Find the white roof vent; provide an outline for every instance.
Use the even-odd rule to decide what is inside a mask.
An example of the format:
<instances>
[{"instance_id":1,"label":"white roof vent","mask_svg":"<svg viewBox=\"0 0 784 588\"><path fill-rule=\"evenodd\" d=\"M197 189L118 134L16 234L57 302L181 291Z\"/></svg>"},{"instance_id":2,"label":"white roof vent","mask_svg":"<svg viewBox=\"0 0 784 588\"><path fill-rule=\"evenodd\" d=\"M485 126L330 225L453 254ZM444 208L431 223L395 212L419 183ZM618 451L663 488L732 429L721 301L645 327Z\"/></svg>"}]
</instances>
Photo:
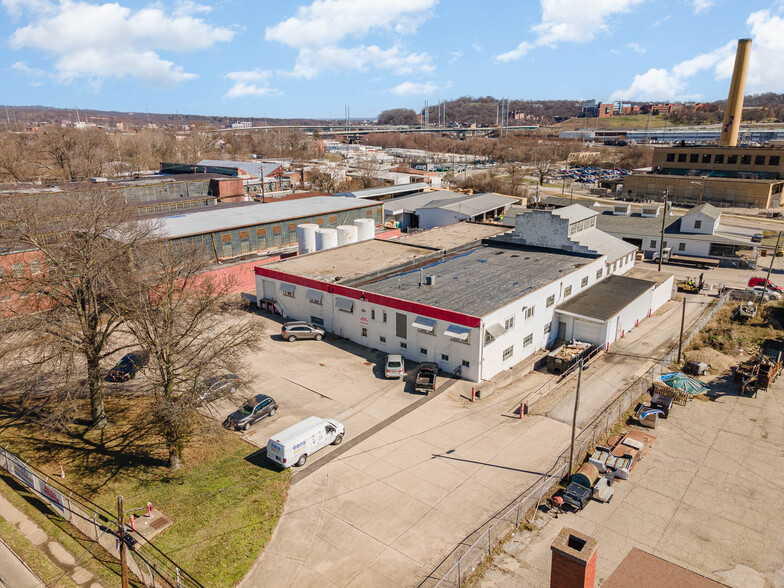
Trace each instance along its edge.
<instances>
[{"instance_id":1,"label":"white roof vent","mask_svg":"<svg viewBox=\"0 0 784 588\"><path fill-rule=\"evenodd\" d=\"M616 204L613 208L613 215L625 216L629 216L631 211L631 204Z\"/></svg>"},{"instance_id":2,"label":"white roof vent","mask_svg":"<svg viewBox=\"0 0 784 588\"><path fill-rule=\"evenodd\" d=\"M641 215L643 217L658 217L661 207L655 206L657 207L643 207Z\"/></svg>"}]
</instances>

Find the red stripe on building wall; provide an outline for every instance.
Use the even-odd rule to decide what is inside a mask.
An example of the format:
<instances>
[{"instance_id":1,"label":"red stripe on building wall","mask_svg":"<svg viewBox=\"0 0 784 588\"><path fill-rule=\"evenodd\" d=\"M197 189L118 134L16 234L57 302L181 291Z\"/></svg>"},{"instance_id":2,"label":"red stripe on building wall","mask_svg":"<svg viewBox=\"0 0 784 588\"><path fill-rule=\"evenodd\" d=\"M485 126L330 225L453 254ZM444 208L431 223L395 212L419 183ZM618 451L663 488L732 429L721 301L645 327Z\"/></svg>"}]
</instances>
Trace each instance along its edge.
<instances>
[{"instance_id":1,"label":"red stripe on building wall","mask_svg":"<svg viewBox=\"0 0 784 588\"><path fill-rule=\"evenodd\" d=\"M335 284L330 284L310 278L303 277L264 267L255 267L255 275L261 276L337 295L356 300L361 300L398 310L452 323L471 328L479 327L482 320L478 317L414 302L404 300Z\"/></svg>"}]
</instances>

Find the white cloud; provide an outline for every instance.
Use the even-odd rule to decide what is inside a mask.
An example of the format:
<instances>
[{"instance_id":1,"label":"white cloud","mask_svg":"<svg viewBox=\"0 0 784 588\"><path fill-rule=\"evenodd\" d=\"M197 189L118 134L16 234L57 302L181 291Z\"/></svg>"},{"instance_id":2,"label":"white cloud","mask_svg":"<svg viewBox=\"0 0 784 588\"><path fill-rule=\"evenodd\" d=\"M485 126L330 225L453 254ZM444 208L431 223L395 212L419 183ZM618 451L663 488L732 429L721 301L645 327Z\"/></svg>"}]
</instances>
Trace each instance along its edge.
<instances>
[{"instance_id":1,"label":"white cloud","mask_svg":"<svg viewBox=\"0 0 784 588\"><path fill-rule=\"evenodd\" d=\"M626 47L637 53L641 54L645 54L647 51L647 49L639 44L635 42L631 42L626 45Z\"/></svg>"},{"instance_id":2,"label":"white cloud","mask_svg":"<svg viewBox=\"0 0 784 588\"><path fill-rule=\"evenodd\" d=\"M35 86L40 86L42 83L42 78L47 74L43 70L36 68L32 68L24 61L18 61L11 65L11 69L29 78L30 85Z\"/></svg>"},{"instance_id":3,"label":"white cloud","mask_svg":"<svg viewBox=\"0 0 784 588\"><path fill-rule=\"evenodd\" d=\"M391 89L394 94L401 95L431 95L440 88L432 82L417 83L408 81L402 83Z\"/></svg>"},{"instance_id":4,"label":"white cloud","mask_svg":"<svg viewBox=\"0 0 784 588\"><path fill-rule=\"evenodd\" d=\"M217 43L232 40L233 32L228 29L214 26L201 19L183 14L168 14L155 5L135 10L116 3L97 4L83 1L65 0L47 6L28 0L2 0L9 11L23 5L31 12L30 23L15 30L10 37L10 46L14 49L30 48L40 50L55 58L54 69L59 79L66 82L79 78L97 79L132 76L156 86L168 86L197 77L171 61L161 58L157 51L184 53L211 48ZM206 7L185 3L178 6L205 13Z\"/></svg>"},{"instance_id":5,"label":"white cloud","mask_svg":"<svg viewBox=\"0 0 784 588\"><path fill-rule=\"evenodd\" d=\"M608 31L613 18L621 14L627 13L646 0L540 0L542 15L541 22L531 27L530 31L534 36L534 40L523 40L515 49L496 56L496 60L504 62L519 60L534 48L542 46L554 47L561 42L583 43L591 41L599 35Z\"/></svg>"},{"instance_id":6,"label":"white cloud","mask_svg":"<svg viewBox=\"0 0 784 588\"><path fill-rule=\"evenodd\" d=\"M694 13L698 14L707 10L715 4L714 0L693 0L693 5Z\"/></svg>"},{"instance_id":7,"label":"white cloud","mask_svg":"<svg viewBox=\"0 0 784 588\"><path fill-rule=\"evenodd\" d=\"M645 73L636 75L629 88L618 90L611 95L613 99L641 100L658 99L686 99L692 96L682 94L686 88L688 80L701 73L712 72L715 80L727 80L731 77L734 65L737 41L733 40L722 46L707 53L701 54L677 64L670 69L652 69ZM746 22L751 32L752 46L746 85L746 93L769 91L774 92L784 92L784 61L780 58L784 50L784 19L781 14L771 10L760 10L750 14Z\"/></svg>"},{"instance_id":8,"label":"white cloud","mask_svg":"<svg viewBox=\"0 0 784 588\"><path fill-rule=\"evenodd\" d=\"M420 22L429 16L438 0L315 0L312 4L300 7L294 16L266 29L265 38L282 43L299 51L292 75L311 78L324 71L335 70L355 70L364 71L369 68L388 69L399 74L433 71L430 56L425 53L408 53L397 44L385 50L375 45L367 46L361 44L348 47L340 46L346 39L360 39L371 33L386 31L398 36L414 32Z\"/></svg>"},{"instance_id":9,"label":"white cloud","mask_svg":"<svg viewBox=\"0 0 784 588\"><path fill-rule=\"evenodd\" d=\"M269 79L271 76L271 72L264 70L255 69L255 70L231 72L223 76L234 82L234 83L224 96L226 98L242 98L252 96L263 97L281 95L280 91L269 86Z\"/></svg>"},{"instance_id":10,"label":"white cloud","mask_svg":"<svg viewBox=\"0 0 784 588\"><path fill-rule=\"evenodd\" d=\"M459 50L455 50L457 51L453 51L449 52L450 59L450 63L455 63L460 60L460 59L463 55L463 51Z\"/></svg>"}]
</instances>

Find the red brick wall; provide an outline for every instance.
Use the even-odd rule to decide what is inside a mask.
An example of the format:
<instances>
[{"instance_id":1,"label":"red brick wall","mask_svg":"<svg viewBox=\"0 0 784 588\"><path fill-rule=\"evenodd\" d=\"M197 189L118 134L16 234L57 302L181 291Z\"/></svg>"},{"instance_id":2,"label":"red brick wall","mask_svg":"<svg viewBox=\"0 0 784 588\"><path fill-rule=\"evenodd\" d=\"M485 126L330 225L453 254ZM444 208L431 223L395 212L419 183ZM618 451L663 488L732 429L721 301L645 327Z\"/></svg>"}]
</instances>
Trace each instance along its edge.
<instances>
[{"instance_id":1,"label":"red brick wall","mask_svg":"<svg viewBox=\"0 0 784 588\"><path fill-rule=\"evenodd\" d=\"M556 551L552 551L550 588L593 588L595 583L596 551L586 565L573 559L567 557Z\"/></svg>"}]
</instances>

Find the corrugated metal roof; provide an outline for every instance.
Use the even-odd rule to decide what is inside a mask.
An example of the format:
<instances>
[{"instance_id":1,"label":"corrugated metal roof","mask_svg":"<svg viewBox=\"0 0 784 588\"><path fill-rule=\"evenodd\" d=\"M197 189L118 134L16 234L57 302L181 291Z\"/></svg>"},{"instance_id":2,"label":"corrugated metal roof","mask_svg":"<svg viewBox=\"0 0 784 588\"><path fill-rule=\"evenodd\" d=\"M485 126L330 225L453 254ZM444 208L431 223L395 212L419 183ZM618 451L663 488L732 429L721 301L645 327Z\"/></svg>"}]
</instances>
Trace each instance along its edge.
<instances>
[{"instance_id":1,"label":"corrugated metal roof","mask_svg":"<svg viewBox=\"0 0 784 588\"><path fill-rule=\"evenodd\" d=\"M611 275L571 298L557 307L555 312L562 312L578 316L602 321L606 321L616 315L647 291L655 287L655 283L650 281L616 275Z\"/></svg>"},{"instance_id":2,"label":"corrugated metal roof","mask_svg":"<svg viewBox=\"0 0 784 588\"><path fill-rule=\"evenodd\" d=\"M234 206L220 209L212 208L195 212L185 212L160 218L160 234L169 238L173 238L219 231L240 227L278 222L334 212L339 212L378 205L377 203L360 201L352 198L313 197L305 199Z\"/></svg>"},{"instance_id":3,"label":"corrugated metal roof","mask_svg":"<svg viewBox=\"0 0 784 588\"><path fill-rule=\"evenodd\" d=\"M463 198L441 200L433 201L429 205L421 207L421 209L432 209L437 208L462 213L472 216L508 206L520 201L518 199L493 193L480 193L482 194L468 195Z\"/></svg>"},{"instance_id":4,"label":"corrugated metal roof","mask_svg":"<svg viewBox=\"0 0 784 588\"><path fill-rule=\"evenodd\" d=\"M258 178L267 177L273 173L281 165L276 163L250 162L245 161L223 160L210 160L206 159L198 162L197 165L204 166L221 167L236 168Z\"/></svg>"},{"instance_id":5,"label":"corrugated metal roof","mask_svg":"<svg viewBox=\"0 0 784 588\"><path fill-rule=\"evenodd\" d=\"M418 191L423 192L429 185L425 183L410 183L391 186L384 186L380 187L354 191L350 192L336 193L335 196L342 197L365 198L371 198L402 193Z\"/></svg>"}]
</instances>

